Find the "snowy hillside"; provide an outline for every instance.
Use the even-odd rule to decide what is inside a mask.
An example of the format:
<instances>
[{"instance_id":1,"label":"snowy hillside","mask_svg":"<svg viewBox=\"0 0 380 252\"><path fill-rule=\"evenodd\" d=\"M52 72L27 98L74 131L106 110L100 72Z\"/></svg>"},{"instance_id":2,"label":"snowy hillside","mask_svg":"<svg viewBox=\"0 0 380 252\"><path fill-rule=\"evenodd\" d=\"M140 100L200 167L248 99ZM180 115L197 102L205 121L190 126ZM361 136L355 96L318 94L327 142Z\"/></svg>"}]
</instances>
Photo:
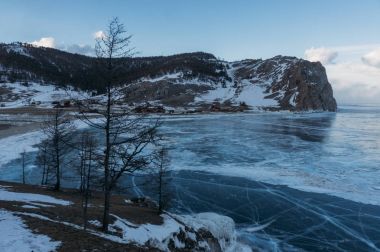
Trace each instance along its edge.
<instances>
[{"instance_id":1,"label":"snowy hillside","mask_svg":"<svg viewBox=\"0 0 380 252\"><path fill-rule=\"evenodd\" d=\"M213 55L199 52L162 57L124 58L120 61L127 67L121 69L118 78L118 89L123 92L125 104L133 104L140 106L146 103L178 109L201 111L240 111L249 108L261 108L273 110L291 110L295 111L314 110L336 111L336 104L331 86L328 81L324 67L319 63L314 63L293 57L278 56L265 60L245 60L234 62L227 62L219 60ZM64 90L68 88L73 95L73 88L80 90L95 91L100 95L104 90L104 84L94 64L94 58L82 56L47 48L38 48L23 44L0 44L0 80L3 84L0 88L0 103L4 107L16 107L28 105L47 106L54 101L63 101L70 98Z\"/></svg>"},{"instance_id":2,"label":"snowy hillside","mask_svg":"<svg viewBox=\"0 0 380 252\"><path fill-rule=\"evenodd\" d=\"M194 76L185 71L176 71L149 78L145 77L137 80L126 90L129 99L137 102L144 98L150 101L157 101L169 106L174 106L179 104L183 106L200 106L214 103L237 105L244 103L253 108L268 108L276 110L323 110L336 111L336 105L331 86L328 82L324 67L319 63L313 63L292 57L278 56L267 60L247 60L229 63L223 61L223 67L220 71L226 74L222 77L216 79L206 75L200 75Z\"/></svg>"},{"instance_id":3,"label":"snowy hillside","mask_svg":"<svg viewBox=\"0 0 380 252\"><path fill-rule=\"evenodd\" d=\"M64 88L56 86L51 84L29 83L21 83L17 82L15 83L4 83L0 85L0 103L1 107L12 108L24 107L25 106L52 107L57 102L61 102L66 100L75 99L73 98L80 99L86 96L86 92L74 91L74 88Z\"/></svg>"}]
</instances>

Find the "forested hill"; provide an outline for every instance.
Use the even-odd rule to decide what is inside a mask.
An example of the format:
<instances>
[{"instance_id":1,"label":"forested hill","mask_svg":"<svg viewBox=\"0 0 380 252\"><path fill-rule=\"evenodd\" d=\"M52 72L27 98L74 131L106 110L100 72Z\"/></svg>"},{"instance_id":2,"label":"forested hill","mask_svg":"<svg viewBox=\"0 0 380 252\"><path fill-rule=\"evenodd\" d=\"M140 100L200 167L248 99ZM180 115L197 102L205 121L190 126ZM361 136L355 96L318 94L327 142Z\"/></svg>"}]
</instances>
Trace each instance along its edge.
<instances>
[{"instance_id":1,"label":"forested hill","mask_svg":"<svg viewBox=\"0 0 380 252\"><path fill-rule=\"evenodd\" d=\"M67 52L51 48L40 47L36 47L32 45L19 43L14 43L10 44L0 44L0 77L3 82L16 82L29 81L49 83L53 83L60 86L71 85L84 90L95 90L102 91L104 87L104 81L102 77L98 62L97 58ZM143 77L155 77L167 73L179 71L185 71L191 77L202 75L218 78L228 78L223 66L212 54L200 52L187 53L169 56L145 57L124 58L118 59L119 71L119 78L118 83L123 84L138 80Z\"/></svg>"}]
</instances>

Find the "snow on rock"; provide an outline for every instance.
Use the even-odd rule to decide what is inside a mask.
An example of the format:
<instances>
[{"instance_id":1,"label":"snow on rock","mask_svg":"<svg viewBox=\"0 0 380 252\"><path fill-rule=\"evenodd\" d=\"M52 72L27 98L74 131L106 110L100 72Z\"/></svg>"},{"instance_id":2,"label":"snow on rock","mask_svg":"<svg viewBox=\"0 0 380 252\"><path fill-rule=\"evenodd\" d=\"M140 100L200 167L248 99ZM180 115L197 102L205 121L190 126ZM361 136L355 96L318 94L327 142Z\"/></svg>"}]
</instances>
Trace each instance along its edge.
<instances>
[{"instance_id":1,"label":"snow on rock","mask_svg":"<svg viewBox=\"0 0 380 252\"><path fill-rule=\"evenodd\" d=\"M55 198L50 196L38 194L28 193L13 192L7 190L1 186L0 187L0 201L13 201L24 202L33 204L34 202L41 203L55 204L60 205L67 206L71 204L72 204L72 202L60 199Z\"/></svg>"},{"instance_id":2,"label":"snow on rock","mask_svg":"<svg viewBox=\"0 0 380 252\"><path fill-rule=\"evenodd\" d=\"M238 252L239 251L252 251L249 247L243 244L239 243L236 239L237 237L235 228L235 224L232 218L215 213L211 212L204 213L200 213L195 215L183 216L179 217L182 221L195 230L199 230L203 228L211 233L218 240L221 247L222 251Z\"/></svg>"},{"instance_id":3,"label":"snow on rock","mask_svg":"<svg viewBox=\"0 0 380 252\"><path fill-rule=\"evenodd\" d=\"M192 227L197 230L201 228L204 228L209 231L218 239L222 241L226 245L227 241L234 239L235 229L235 224L233 220L229 217L210 212L206 213L202 213L195 215L191 216L187 216L184 218L184 222Z\"/></svg>"},{"instance_id":4,"label":"snow on rock","mask_svg":"<svg viewBox=\"0 0 380 252\"><path fill-rule=\"evenodd\" d=\"M28 252L32 251L37 252L41 252L56 251L62 242L56 241L51 240L48 236L39 234L33 234L25 225L20 217L14 215L10 212L0 209L0 247L2 252Z\"/></svg>"},{"instance_id":5,"label":"snow on rock","mask_svg":"<svg viewBox=\"0 0 380 252\"><path fill-rule=\"evenodd\" d=\"M141 245L148 245L169 252L174 243L174 247L178 249L185 248L186 244L184 243L183 238L194 241L200 245L198 246L206 251L210 250L209 244L205 241L201 241L197 240L197 231L202 229L209 232L219 241L222 251L238 252L241 251L251 251L250 248L236 241L236 236L235 223L230 217L224 216L214 213L200 213L200 214L189 216L181 216L177 215L173 217L167 214L163 214L163 224L159 225L148 224L136 225L124 219L114 216L117 220L110 226L110 230L122 230L122 240L127 241ZM97 221L91 221L92 224L96 226L101 224ZM186 236L178 235L181 233ZM178 238L182 236L181 240Z\"/></svg>"},{"instance_id":6,"label":"snow on rock","mask_svg":"<svg viewBox=\"0 0 380 252\"><path fill-rule=\"evenodd\" d=\"M188 235L184 225L181 224L173 218L168 215L162 215L163 219L163 225L144 224L138 226L116 216L116 221L110 228L122 230L122 239L124 240L133 242L140 245L147 245L155 247L165 251L170 251L169 246L170 239L173 241L176 248L181 248L186 247L184 243L178 240L177 236L180 232L184 232L190 239L195 237L195 235Z\"/></svg>"}]
</instances>

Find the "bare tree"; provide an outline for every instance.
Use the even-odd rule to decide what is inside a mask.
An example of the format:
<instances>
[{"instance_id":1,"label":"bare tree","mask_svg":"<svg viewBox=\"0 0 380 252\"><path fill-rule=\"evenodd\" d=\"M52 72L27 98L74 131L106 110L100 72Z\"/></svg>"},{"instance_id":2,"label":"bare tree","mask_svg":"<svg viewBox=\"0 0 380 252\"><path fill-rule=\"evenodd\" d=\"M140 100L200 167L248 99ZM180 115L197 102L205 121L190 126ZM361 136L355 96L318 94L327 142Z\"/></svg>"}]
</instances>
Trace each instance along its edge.
<instances>
[{"instance_id":1,"label":"bare tree","mask_svg":"<svg viewBox=\"0 0 380 252\"><path fill-rule=\"evenodd\" d=\"M87 227L87 214L88 204L91 193L91 188L92 184L91 182L93 175L93 170L96 166L98 153L97 152L97 142L94 137L94 135L88 132L83 132L81 138L81 184L80 188L83 195L82 199L83 217L83 228L86 229Z\"/></svg>"},{"instance_id":2,"label":"bare tree","mask_svg":"<svg viewBox=\"0 0 380 252\"><path fill-rule=\"evenodd\" d=\"M54 168L55 176L55 183L54 190L60 190L61 185L61 181L63 157L69 152L71 138L75 128L68 116L64 112L62 109L56 108L52 117L48 120L44 122L43 131L47 138L46 140L48 156L49 164L47 164Z\"/></svg>"},{"instance_id":3,"label":"bare tree","mask_svg":"<svg viewBox=\"0 0 380 252\"><path fill-rule=\"evenodd\" d=\"M25 184L25 159L26 153L24 149L21 155L22 155L22 183Z\"/></svg>"},{"instance_id":4,"label":"bare tree","mask_svg":"<svg viewBox=\"0 0 380 252\"><path fill-rule=\"evenodd\" d=\"M169 197L167 187L168 181L169 165L169 161L168 154L166 149L162 147L160 147L155 153L155 158L154 163L156 167L157 171L157 183L158 205L158 214L161 214L163 211L167 206L169 201Z\"/></svg>"},{"instance_id":5,"label":"bare tree","mask_svg":"<svg viewBox=\"0 0 380 252\"><path fill-rule=\"evenodd\" d=\"M49 175L49 170L50 170L48 158L48 145L47 141L42 141L38 146L38 153L36 159L36 164L42 168L42 172L41 185L47 184L48 179Z\"/></svg>"},{"instance_id":6,"label":"bare tree","mask_svg":"<svg viewBox=\"0 0 380 252\"><path fill-rule=\"evenodd\" d=\"M87 143L88 137L87 132L83 132L81 135L80 143L80 147L79 154L80 161L78 169L80 178L80 182L79 189L82 194L85 190L85 182L86 174L85 176L86 171L86 167L87 149Z\"/></svg>"},{"instance_id":7,"label":"bare tree","mask_svg":"<svg viewBox=\"0 0 380 252\"><path fill-rule=\"evenodd\" d=\"M104 194L104 206L102 230L107 233L109 222L111 193L120 178L124 174L132 173L137 170L141 170L147 167L151 159L149 151L145 148L155 141L156 129L158 126L158 120L149 120L142 116L132 115L127 106L119 105L127 103L125 96L117 87L126 83L119 83L119 73L120 69L127 66L121 63L120 58L132 56L132 49L130 45L131 36L127 35L124 25L120 23L118 19L114 18L107 27L105 32L97 39L95 47L96 51L98 71L102 74L105 87L105 99L91 100L83 101L77 103L81 112L80 118L90 126L102 132L104 144L101 163L104 170L103 182ZM97 118L89 117L87 113L89 110L98 114Z\"/></svg>"}]
</instances>

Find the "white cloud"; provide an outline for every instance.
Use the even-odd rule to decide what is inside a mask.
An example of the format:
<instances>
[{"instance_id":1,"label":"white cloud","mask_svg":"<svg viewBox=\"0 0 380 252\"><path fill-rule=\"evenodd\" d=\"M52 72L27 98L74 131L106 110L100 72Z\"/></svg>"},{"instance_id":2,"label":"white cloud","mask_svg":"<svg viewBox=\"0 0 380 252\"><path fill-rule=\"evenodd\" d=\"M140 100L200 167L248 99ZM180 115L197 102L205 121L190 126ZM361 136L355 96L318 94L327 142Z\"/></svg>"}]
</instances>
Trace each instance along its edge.
<instances>
[{"instance_id":1,"label":"white cloud","mask_svg":"<svg viewBox=\"0 0 380 252\"><path fill-rule=\"evenodd\" d=\"M55 39L52 37L42 37L40 40L31 42L32 45L40 47L44 47L55 48L56 44L55 43Z\"/></svg>"},{"instance_id":2,"label":"white cloud","mask_svg":"<svg viewBox=\"0 0 380 252\"><path fill-rule=\"evenodd\" d=\"M368 53L363 56L362 55L362 60L365 64L379 68L380 68L380 47Z\"/></svg>"},{"instance_id":3,"label":"white cloud","mask_svg":"<svg viewBox=\"0 0 380 252\"><path fill-rule=\"evenodd\" d=\"M62 48L62 50L68 51L68 52L80 54L89 56L93 56L94 54L94 48L89 45L83 45L73 44Z\"/></svg>"},{"instance_id":4,"label":"white cloud","mask_svg":"<svg viewBox=\"0 0 380 252\"><path fill-rule=\"evenodd\" d=\"M363 44L359 45L350 45L331 47L326 47L312 48L305 50L305 58L311 61L319 61L325 65L328 78L334 90L334 95L337 100L338 104L367 104L380 103L380 44Z\"/></svg>"},{"instance_id":5,"label":"white cloud","mask_svg":"<svg viewBox=\"0 0 380 252\"><path fill-rule=\"evenodd\" d=\"M42 47L54 48L72 53L75 53L89 56L93 56L94 54L94 48L89 45L83 44L85 45L79 44L72 44L66 45L63 43L56 43L55 39L52 37L44 37L39 40L34 41L29 43L35 46Z\"/></svg>"},{"instance_id":6,"label":"white cloud","mask_svg":"<svg viewBox=\"0 0 380 252\"><path fill-rule=\"evenodd\" d=\"M380 99L380 69L370 66L369 66L359 61L357 62L346 62L335 64L326 65L326 69L329 80L333 87L334 95L337 100L338 104L362 104L379 103Z\"/></svg>"},{"instance_id":7,"label":"white cloud","mask_svg":"<svg viewBox=\"0 0 380 252\"><path fill-rule=\"evenodd\" d=\"M304 54L306 59L310 61L316 62L318 61L322 63L323 64L329 64L333 62L337 57L338 56L338 52L334 50L328 48L322 47L316 48L312 47L312 48L305 50L305 52Z\"/></svg>"},{"instance_id":8,"label":"white cloud","mask_svg":"<svg viewBox=\"0 0 380 252\"><path fill-rule=\"evenodd\" d=\"M93 34L94 39L95 38L96 39L100 39L105 37L105 33L101 30L98 31Z\"/></svg>"}]
</instances>

